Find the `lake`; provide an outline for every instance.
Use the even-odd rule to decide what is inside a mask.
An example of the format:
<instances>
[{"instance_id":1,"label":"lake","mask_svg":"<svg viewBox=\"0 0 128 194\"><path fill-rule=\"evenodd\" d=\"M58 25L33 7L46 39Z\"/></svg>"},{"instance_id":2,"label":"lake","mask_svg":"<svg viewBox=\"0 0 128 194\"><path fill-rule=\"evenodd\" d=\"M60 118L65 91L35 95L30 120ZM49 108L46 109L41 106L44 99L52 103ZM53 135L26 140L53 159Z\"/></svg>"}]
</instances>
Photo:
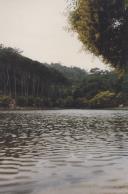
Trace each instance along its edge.
<instances>
[{"instance_id":1,"label":"lake","mask_svg":"<svg viewBox=\"0 0 128 194\"><path fill-rule=\"evenodd\" d=\"M44 111L0 111L0 194L79 194L124 194L128 193L128 111L114 110L48 110Z\"/></svg>"}]
</instances>

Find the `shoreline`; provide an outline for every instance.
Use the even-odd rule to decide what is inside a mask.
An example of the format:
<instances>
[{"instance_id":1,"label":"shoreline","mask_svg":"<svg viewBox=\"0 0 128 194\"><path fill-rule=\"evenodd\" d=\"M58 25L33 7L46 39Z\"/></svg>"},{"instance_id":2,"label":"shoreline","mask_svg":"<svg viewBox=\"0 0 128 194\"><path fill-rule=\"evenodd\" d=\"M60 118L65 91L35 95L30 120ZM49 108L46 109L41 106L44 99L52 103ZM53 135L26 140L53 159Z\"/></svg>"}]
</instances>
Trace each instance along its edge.
<instances>
[{"instance_id":1,"label":"shoreline","mask_svg":"<svg viewBox=\"0 0 128 194\"><path fill-rule=\"evenodd\" d=\"M68 109L77 110L128 110L128 107L117 107L103 108L83 108L79 107L81 108L72 107L66 108L52 107L53 108L46 107L42 108L32 107L18 107L13 109L9 108L6 108L0 107L0 111L32 111L36 110L34 111L38 110L36 111L40 110L44 111L42 110L70 110Z\"/></svg>"}]
</instances>

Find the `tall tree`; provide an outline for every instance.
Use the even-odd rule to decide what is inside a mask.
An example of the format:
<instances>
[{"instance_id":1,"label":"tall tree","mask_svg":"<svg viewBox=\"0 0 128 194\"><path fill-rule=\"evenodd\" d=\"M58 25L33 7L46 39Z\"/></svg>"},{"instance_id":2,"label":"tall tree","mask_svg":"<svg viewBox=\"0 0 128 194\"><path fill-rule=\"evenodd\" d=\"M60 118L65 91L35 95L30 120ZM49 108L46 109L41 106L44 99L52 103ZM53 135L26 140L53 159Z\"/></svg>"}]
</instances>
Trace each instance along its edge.
<instances>
[{"instance_id":1,"label":"tall tree","mask_svg":"<svg viewBox=\"0 0 128 194\"><path fill-rule=\"evenodd\" d=\"M96 55L102 57L103 61L109 64L113 67L119 70L127 70L128 68L128 1L126 0L77 0L77 5L73 11L71 11L70 16L70 21L73 32L74 31L78 33L78 37L85 47L87 49Z\"/></svg>"}]
</instances>

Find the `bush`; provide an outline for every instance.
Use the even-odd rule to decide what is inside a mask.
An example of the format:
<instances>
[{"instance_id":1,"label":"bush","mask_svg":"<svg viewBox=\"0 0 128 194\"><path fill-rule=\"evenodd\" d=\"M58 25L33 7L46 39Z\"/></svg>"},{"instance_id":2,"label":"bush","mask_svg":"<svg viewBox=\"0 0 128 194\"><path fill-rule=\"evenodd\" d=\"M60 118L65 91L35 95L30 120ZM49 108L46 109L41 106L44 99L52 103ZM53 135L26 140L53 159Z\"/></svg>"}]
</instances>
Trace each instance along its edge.
<instances>
[{"instance_id":1,"label":"bush","mask_svg":"<svg viewBox=\"0 0 128 194\"><path fill-rule=\"evenodd\" d=\"M75 99L75 103L74 103L76 108L87 108L88 106L88 102L87 98L83 97L80 97Z\"/></svg>"},{"instance_id":2,"label":"bush","mask_svg":"<svg viewBox=\"0 0 128 194\"><path fill-rule=\"evenodd\" d=\"M37 107L42 107L44 103L43 99L39 97L35 97L34 100L34 104L33 105Z\"/></svg>"},{"instance_id":3,"label":"bush","mask_svg":"<svg viewBox=\"0 0 128 194\"><path fill-rule=\"evenodd\" d=\"M26 106L33 107L42 107L43 105L43 99L39 97L35 97L31 96L28 97L20 96L18 97L17 98L17 105L22 107Z\"/></svg>"},{"instance_id":4,"label":"bush","mask_svg":"<svg viewBox=\"0 0 128 194\"><path fill-rule=\"evenodd\" d=\"M9 105L11 98L10 96L0 96L0 106L3 107L9 107Z\"/></svg>"},{"instance_id":5,"label":"bush","mask_svg":"<svg viewBox=\"0 0 128 194\"><path fill-rule=\"evenodd\" d=\"M71 96L66 96L68 97L64 99L64 101L65 107L69 108L73 107L74 103L73 97Z\"/></svg>"},{"instance_id":6,"label":"bush","mask_svg":"<svg viewBox=\"0 0 128 194\"><path fill-rule=\"evenodd\" d=\"M28 99L27 98L23 96L19 96L18 98L17 96L17 105L21 107L27 106Z\"/></svg>"},{"instance_id":7,"label":"bush","mask_svg":"<svg viewBox=\"0 0 128 194\"><path fill-rule=\"evenodd\" d=\"M116 106L116 101L114 100L115 94L114 92L107 91L104 91L100 92L95 96L88 101L89 106L92 108L103 108L112 107Z\"/></svg>"}]
</instances>

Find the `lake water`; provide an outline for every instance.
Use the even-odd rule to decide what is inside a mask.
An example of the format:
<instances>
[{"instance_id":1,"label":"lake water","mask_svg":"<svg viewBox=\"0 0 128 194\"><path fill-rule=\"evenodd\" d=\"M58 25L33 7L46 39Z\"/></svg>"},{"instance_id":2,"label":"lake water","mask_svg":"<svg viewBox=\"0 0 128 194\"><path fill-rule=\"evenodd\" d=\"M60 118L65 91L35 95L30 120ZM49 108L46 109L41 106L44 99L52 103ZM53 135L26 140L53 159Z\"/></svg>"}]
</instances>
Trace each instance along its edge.
<instances>
[{"instance_id":1,"label":"lake water","mask_svg":"<svg viewBox=\"0 0 128 194\"><path fill-rule=\"evenodd\" d=\"M0 114L0 194L79 194L128 194L128 111L106 110L51 110L49 111L1 111Z\"/></svg>"}]
</instances>

